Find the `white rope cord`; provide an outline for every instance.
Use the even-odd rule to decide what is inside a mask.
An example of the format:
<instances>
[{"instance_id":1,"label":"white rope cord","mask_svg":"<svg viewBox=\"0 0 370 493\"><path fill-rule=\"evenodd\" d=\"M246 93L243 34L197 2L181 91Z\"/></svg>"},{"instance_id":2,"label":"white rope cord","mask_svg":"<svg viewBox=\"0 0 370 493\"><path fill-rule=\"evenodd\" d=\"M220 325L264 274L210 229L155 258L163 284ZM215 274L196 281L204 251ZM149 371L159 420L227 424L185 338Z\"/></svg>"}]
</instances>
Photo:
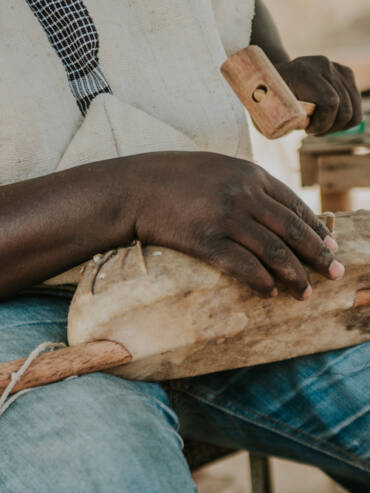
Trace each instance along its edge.
<instances>
[{"instance_id":1,"label":"white rope cord","mask_svg":"<svg viewBox=\"0 0 370 493\"><path fill-rule=\"evenodd\" d=\"M54 349L63 347L67 346L63 343L59 342L54 342L46 341L37 346L29 355L24 363L18 371L12 373L10 382L2 394L0 398L0 417L16 399L22 395L39 387L35 387L27 389L22 390L9 397L11 392L15 386L20 380L23 375L27 370L33 361L43 352L48 349Z\"/></svg>"}]
</instances>

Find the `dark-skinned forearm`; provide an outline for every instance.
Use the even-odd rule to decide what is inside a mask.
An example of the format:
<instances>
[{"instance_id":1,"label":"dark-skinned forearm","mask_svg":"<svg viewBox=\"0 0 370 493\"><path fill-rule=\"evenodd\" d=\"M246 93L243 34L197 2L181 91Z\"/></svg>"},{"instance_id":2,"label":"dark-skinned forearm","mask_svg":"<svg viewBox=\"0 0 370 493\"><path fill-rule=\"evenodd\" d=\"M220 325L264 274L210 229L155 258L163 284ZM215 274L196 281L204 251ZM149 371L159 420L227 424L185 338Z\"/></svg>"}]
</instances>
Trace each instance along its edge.
<instances>
[{"instance_id":1,"label":"dark-skinned forearm","mask_svg":"<svg viewBox=\"0 0 370 493\"><path fill-rule=\"evenodd\" d=\"M262 48L273 64L276 64L284 62L288 62L290 58L283 46L278 30L274 21L268 10L261 0L256 0L255 9L255 14L252 25L251 44L256 45Z\"/></svg>"},{"instance_id":2,"label":"dark-skinned forearm","mask_svg":"<svg viewBox=\"0 0 370 493\"><path fill-rule=\"evenodd\" d=\"M2 263L0 278L0 297L5 297L59 273L86 260L96 253L132 241L135 213L130 205L130 195L135 188L131 183L131 170L132 158L121 158L82 166L38 178L0 187L0 248Z\"/></svg>"},{"instance_id":3,"label":"dark-skinned forearm","mask_svg":"<svg viewBox=\"0 0 370 493\"><path fill-rule=\"evenodd\" d=\"M277 295L276 280L283 282L297 299L306 299L312 290L301 260L331 279L337 279L344 271L329 248L335 249L335 242L325 227L293 192L254 163L214 153L168 151L141 154L83 166L16 184L0 187L0 252L2 256L2 266L0 278L0 296L5 297L53 276L88 259L96 253L128 244L137 238L145 244L168 247L199 258L221 271L249 285L264 297Z\"/></svg>"}]
</instances>

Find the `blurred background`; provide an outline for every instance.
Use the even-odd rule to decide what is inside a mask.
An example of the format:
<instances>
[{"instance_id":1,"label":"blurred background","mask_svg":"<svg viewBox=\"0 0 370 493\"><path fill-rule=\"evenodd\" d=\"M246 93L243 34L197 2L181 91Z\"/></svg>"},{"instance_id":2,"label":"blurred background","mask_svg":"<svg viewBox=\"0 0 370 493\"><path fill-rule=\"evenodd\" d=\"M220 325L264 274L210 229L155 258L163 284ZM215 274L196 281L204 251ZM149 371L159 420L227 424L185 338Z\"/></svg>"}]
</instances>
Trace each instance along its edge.
<instances>
[{"instance_id":1,"label":"blurred background","mask_svg":"<svg viewBox=\"0 0 370 493\"><path fill-rule=\"evenodd\" d=\"M334 61L349 65L354 70L359 88L363 91L370 90L370 0L309 0L263 0L275 19L286 48L292 58L304 55L325 55ZM256 161L272 174L283 181L296 191L315 212L320 212L320 193L318 185L304 188L301 185L298 150L305 135L304 132L295 132L277 141L268 141L252 128L252 139ZM198 471L195 475L200 493L250 493L248 456L244 451ZM343 491L318 470L310 467L280 460L272 459L272 467L276 493L338 493ZM365 208L370 209L370 188L356 188L351 191L351 209Z\"/></svg>"}]
</instances>

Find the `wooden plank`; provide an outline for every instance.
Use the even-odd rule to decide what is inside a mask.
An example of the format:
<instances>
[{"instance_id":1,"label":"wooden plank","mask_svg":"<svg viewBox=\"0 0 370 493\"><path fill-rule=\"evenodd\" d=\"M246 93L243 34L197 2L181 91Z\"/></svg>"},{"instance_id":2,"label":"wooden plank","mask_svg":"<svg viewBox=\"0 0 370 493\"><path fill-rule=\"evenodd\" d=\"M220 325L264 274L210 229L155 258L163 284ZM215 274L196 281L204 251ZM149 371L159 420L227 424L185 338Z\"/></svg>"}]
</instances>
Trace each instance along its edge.
<instances>
[{"instance_id":1,"label":"wooden plank","mask_svg":"<svg viewBox=\"0 0 370 493\"><path fill-rule=\"evenodd\" d=\"M360 306L363 306L370 305L370 289L364 289L358 291L354 302L354 308L356 308Z\"/></svg>"},{"instance_id":2,"label":"wooden plank","mask_svg":"<svg viewBox=\"0 0 370 493\"><path fill-rule=\"evenodd\" d=\"M365 294L357 295L358 291L370 289L370 210L353 213L336 214L336 236L339 246L338 256L346 266L344 279L333 282L316 273L310 272L313 293L311 298L303 302L294 300L283 286L279 285L279 294L276 298L259 299L250 288L222 274L200 261L170 249L148 246L142 249L147 272L138 263L137 247L121 249L103 265L96 276L98 265L91 262L87 265L70 309L68 333L70 345L101 338L107 338L122 343L133 356L133 361L112 372L128 378L155 380L183 377L279 360L357 344L370 339L370 304L364 304ZM93 295L91 291L92 280L96 279Z\"/></svg>"},{"instance_id":3,"label":"wooden plank","mask_svg":"<svg viewBox=\"0 0 370 493\"><path fill-rule=\"evenodd\" d=\"M309 136L303 139L300 152L314 154L325 154L329 153L334 154L356 154L359 149L366 148L370 149L370 106L364 116L365 122L365 129L364 133L354 134L326 135L321 137ZM362 103L370 105L370 101L364 100Z\"/></svg>"},{"instance_id":4,"label":"wooden plank","mask_svg":"<svg viewBox=\"0 0 370 493\"><path fill-rule=\"evenodd\" d=\"M344 190L337 192L329 192L321 188L320 191L321 205L321 209L323 212L328 211L334 212L345 211L349 211L352 209L351 204L350 190Z\"/></svg>"},{"instance_id":5,"label":"wooden plank","mask_svg":"<svg viewBox=\"0 0 370 493\"><path fill-rule=\"evenodd\" d=\"M370 187L370 154L364 155L332 155L320 156L318 159L318 182L322 190L328 193L332 193L344 191L354 187Z\"/></svg>"},{"instance_id":6,"label":"wooden plank","mask_svg":"<svg viewBox=\"0 0 370 493\"><path fill-rule=\"evenodd\" d=\"M370 148L370 140L364 142L361 138L352 136L347 138L327 139L323 137L306 137L303 141L299 152L311 154L349 154L356 153L358 148Z\"/></svg>"},{"instance_id":7,"label":"wooden plank","mask_svg":"<svg viewBox=\"0 0 370 493\"><path fill-rule=\"evenodd\" d=\"M300 152L299 155L300 162L300 166L301 182L302 186L312 186L318 183L318 163L317 161L318 157L316 154L312 154L304 152Z\"/></svg>"}]
</instances>

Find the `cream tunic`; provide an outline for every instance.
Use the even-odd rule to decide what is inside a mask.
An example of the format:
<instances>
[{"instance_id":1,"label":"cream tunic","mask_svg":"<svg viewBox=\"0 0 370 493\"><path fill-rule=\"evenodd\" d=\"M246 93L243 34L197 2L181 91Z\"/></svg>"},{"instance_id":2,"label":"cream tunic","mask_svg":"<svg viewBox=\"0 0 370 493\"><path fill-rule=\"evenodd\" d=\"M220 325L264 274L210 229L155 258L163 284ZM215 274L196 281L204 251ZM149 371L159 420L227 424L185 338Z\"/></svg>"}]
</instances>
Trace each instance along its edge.
<instances>
[{"instance_id":1,"label":"cream tunic","mask_svg":"<svg viewBox=\"0 0 370 493\"><path fill-rule=\"evenodd\" d=\"M2 68L0 78L0 185L18 181L88 162L131 154L171 149L211 151L246 158L251 158L249 135L244 109L219 72L219 67L230 53L248 45L255 0L85 0L85 4L96 26L100 40L99 58L101 67L114 94L100 94L92 102L85 118L83 118L70 91L63 65L50 44L42 28L25 1L9 0L0 3L0 59Z\"/></svg>"}]
</instances>

